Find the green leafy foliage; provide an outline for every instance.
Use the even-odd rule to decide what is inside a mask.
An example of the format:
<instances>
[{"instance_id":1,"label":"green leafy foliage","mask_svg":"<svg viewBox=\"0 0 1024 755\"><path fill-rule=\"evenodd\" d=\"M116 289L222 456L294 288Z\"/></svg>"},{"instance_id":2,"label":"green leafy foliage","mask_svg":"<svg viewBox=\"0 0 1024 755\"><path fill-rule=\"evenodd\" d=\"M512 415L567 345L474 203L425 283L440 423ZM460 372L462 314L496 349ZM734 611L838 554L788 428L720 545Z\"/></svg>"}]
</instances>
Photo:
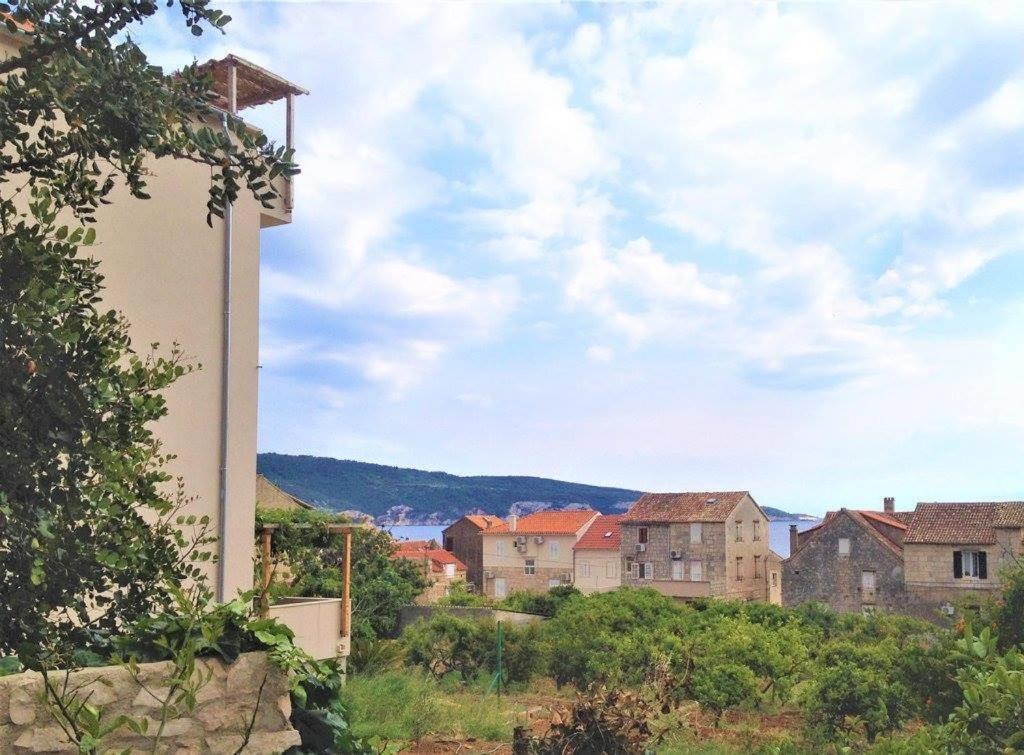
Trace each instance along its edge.
<instances>
[{"instance_id":1,"label":"green leafy foliage","mask_svg":"<svg viewBox=\"0 0 1024 755\"><path fill-rule=\"evenodd\" d=\"M341 597L343 588L342 562L344 557L344 535L329 533L327 524L347 522L343 516L312 510L258 509L257 514L257 533L265 523L281 525L273 534L272 551L276 563L271 590L271 596ZM393 636L396 632L400 607L410 604L426 587L425 578L418 566L404 559L391 559L395 544L386 532L369 527L356 530L352 535L351 578L350 592L353 612L352 636L358 640Z\"/></svg>"},{"instance_id":2,"label":"green leafy foliage","mask_svg":"<svg viewBox=\"0 0 1024 755\"><path fill-rule=\"evenodd\" d=\"M553 616L561 610L566 602L581 595L580 591L572 585L562 585L551 588L545 593L540 593L525 591L513 591L503 600L498 603L497 607L513 611L535 614L549 617Z\"/></svg>"},{"instance_id":3,"label":"green leafy foliage","mask_svg":"<svg viewBox=\"0 0 1024 755\"><path fill-rule=\"evenodd\" d=\"M756 697L758 684L757 679L748 667L737 663L711 663L701 665L693 674L692 689L694 698L701 706L715 714L716 725L719 722L724 711L737 706Z\"/></svg>"}]
</instances>

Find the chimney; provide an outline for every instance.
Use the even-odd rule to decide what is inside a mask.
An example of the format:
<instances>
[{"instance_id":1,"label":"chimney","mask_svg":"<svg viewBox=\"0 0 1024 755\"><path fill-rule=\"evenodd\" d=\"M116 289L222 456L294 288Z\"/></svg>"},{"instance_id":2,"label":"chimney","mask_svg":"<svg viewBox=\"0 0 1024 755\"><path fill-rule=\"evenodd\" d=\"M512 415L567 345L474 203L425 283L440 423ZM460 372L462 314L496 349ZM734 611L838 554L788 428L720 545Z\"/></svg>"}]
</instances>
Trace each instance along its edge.
<instances>
[{"instance_id":1,"label":"chimney","mask_svg":"<svg viewBox=\"0 0 1024 755\"><path fill-rule=\"evenodd\" d=\"M799 540L798 530L796 524L789 524L789 535L790 555L792 556L797 549Z\"/></svg>"},{"instance_id":2,"label":"chimney","mask_svg":"<svg viewBox=\"0 0 1024 755\"><path fill-rule=\"evenodd\" d=\"M518 517L514 514L510 514L506 520L509 530L513 532L517 530L518 521Z\"/></svg>"},{"instance_id":3,"label":"chimney","mask_svg":"<svg viewBox=\"0 0 1024 755\"><path fill-rule=\"evenodd\" d=\"M884 513L891 514L895 513L895 501L894 497L885 497L883 500L883 507Z\"/></svg>"}]
</instances>

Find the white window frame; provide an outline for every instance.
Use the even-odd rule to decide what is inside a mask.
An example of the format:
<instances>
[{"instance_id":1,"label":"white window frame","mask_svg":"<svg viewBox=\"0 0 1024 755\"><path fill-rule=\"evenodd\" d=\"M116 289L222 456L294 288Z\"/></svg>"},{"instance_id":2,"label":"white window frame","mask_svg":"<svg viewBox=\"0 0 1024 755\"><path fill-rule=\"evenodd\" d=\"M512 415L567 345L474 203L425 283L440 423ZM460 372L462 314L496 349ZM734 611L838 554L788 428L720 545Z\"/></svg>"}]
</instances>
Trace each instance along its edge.
<instances>
[{"instance_id":1,"label":"white window frame","mask_svg":"<svg viewBox=\"0 0 1024 755\"><path fill-rule=\"evenodd\" d=\"M606 564L606 578L613 579L617 576L617 562L613 561L608 561Z\"/></svg>"},{"instance_id":2,"label":"white window frame","mask_svg":"<svg viewBox=\"0 0 1024 755\"><path fill-rule=\"evenodd\" d=\"M554 558L559 558L559 542L556 540L549 540L548 545L548 549L549 557Z\"/></svg>"},{"instance_id":3,"label":"white window frame","mask_svg":"<svg viewBox=\"0 0 1024 755\"><path fill-rule=\"evenodd\" d=\"M672 565L671 578L676 581L682 581L684 578L684 562L680 560L671 561Z\"/></svg>"},{"instance_id":4,"label":"white window frame","mask_svg":"<svg viewBox=\"0 0 1024 755\"><path fill-rule=\"evenodd\" d=\"M524 564L523 568L524 572L524 575L531 575L531 576L536 574L536 560L532 558L524 559Z\"/></svg>"},{"instance_id":5,"label":"white window frame","mask_svg":"<svg viewBox=\"0 0 1024 755\"><path fill-rule=\"evenodd\" d=\"M979 568L980 562L979 555L980 551L961 550L962 577L979 578L980 571Z\"/></svg>"},{"instance_id":6,"label":"white window frame","mask_svg":"<svg viewBox=\"0 0 1024 755\"><path fill-rule=\"evenodd\" d=\"M455 564L444 564L444 572L445 576L450 577L454 577L456 574L456 569Z\"/></svg>"},{"instance_id":7,"label":"white window frame","mask_svg":"<svg viewBox=\"0 0 1024 755\"><path fill-rule=\"evenodd\" d=\"M838 538L837 545L837 549L838 555L842 556L846 556L850 555L851 544L849 538Z\"/></svg>"},{"instance_id":8,"label":"white window frame","mask_svg":"<svg viewBox=\"0 0 1024 755\"><path fill-rule=\"evenodd\" d=\"M501 557L506 556L506 545L505 540L497 539L495 543L495 555Z\"/></svg>"},{"instance_id":9,"label":"white window frame","mask_svg":"<svg viewBox=\"0 0 1024 755\"><path fill-rule=\"evenodd\" d=\"M639 562L634 561L629 564L630 577L635 580L640 579Z\"/></svg>"},{"instance_id":10,"label":"white window frame","mask_svg":"<svg viewBox=\"0 0 1024 755\"><path fill-rule=\"evenodd\" d=\"M580 570L580 576L589 578L591 575L591 564L588 562L582 562L579 564Z\"/></svg>"},{"instance_id":11,"label":"white window frame","mask_svg":"<svg viewBox=\"0 0 1024 755\"><path fill-rule=\"evenodd\" d=\"M690 522L690 544L698 544L702 543L702 522Z\"/></svg>"},{"instance_id":12,"label":"white window frame","mask_svg":"<svg viewBox=\"0 0 1024 755\"><path fill-rule=\"evenodd\" d=\"M691 559L689 563L690 577L690 581L698 582L703 581L703 562L699 559Z\"/></svg>"},{"instance_id":13,"label":"white window frame","mask_svg":"<svg viewBox=\"0 0 1024 755\"><path fill-rule=\"evenodd\" d=\"M654 578L654 564L651 562L642 562L643 570L643 579L647 579L649 580Z\"/></svg>"}]
</instances>

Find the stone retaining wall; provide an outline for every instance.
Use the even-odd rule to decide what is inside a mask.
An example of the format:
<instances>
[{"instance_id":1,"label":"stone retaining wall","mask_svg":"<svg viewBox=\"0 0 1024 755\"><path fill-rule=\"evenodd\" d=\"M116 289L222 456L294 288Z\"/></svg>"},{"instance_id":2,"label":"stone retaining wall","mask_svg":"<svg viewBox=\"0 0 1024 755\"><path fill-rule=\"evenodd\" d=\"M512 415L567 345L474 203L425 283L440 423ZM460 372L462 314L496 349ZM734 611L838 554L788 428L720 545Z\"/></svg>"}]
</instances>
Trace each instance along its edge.
<instances>
[{"instance_id":1,"label":"stone retaining wall","mask_svg":"<svg viewBox=\"0 0 1024 755\"><path fill-rule=\"evenodd\" d=\"M205 680L198 692L194 709L166 722L158 751L186 755L202 753L234 753L243 743L246 730L253 722L249 742L243 752L261 755L278 753L300 742L299 734L290 725L291 704L286 674L271 663L265 653L247 653L230 666L211 658L198 662L194 678ZM123 727L103 739L98 749L102 752L113 750L152 751L155 735L160 726L161 705L156 698L165 697L173 663L139 664L137 679L124 667L88 668L69 674L68 689L79 689L78 697L102 708L103 721L112 721L122 714L149 723L144 737ZM33 672L0 677L0 753L78 753L77 747L71 744L46 704L42 675ZM50 678L62 685L67 675L58 671Z\"/></svg>"}]
</instances>

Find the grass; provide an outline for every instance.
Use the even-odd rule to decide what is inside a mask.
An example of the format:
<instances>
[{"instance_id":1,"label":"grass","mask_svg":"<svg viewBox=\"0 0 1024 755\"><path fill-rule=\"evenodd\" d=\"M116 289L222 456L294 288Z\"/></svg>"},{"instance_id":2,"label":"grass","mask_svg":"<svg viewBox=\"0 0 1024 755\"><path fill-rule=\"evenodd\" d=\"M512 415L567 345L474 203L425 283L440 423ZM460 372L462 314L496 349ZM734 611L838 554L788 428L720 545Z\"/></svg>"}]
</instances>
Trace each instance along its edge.
<instances>
[{"instance_id":1,"label":"grass","mask_svg":"<svg viewBox=\"0 0 1024 755\"><path fill-rule=\"evenodd\" d=\"M368 676L353 675L346 686L345 697L351 708L353 730L359 736L376 736L387 740L417 741L423 738L464 740L471 739L495 742L511 742L513 722L525 706L514 696L498 697L484 694L484 684L463 687L452 680L438 681L418 670L407 669Z\"/></svg>"}]
</instances>

